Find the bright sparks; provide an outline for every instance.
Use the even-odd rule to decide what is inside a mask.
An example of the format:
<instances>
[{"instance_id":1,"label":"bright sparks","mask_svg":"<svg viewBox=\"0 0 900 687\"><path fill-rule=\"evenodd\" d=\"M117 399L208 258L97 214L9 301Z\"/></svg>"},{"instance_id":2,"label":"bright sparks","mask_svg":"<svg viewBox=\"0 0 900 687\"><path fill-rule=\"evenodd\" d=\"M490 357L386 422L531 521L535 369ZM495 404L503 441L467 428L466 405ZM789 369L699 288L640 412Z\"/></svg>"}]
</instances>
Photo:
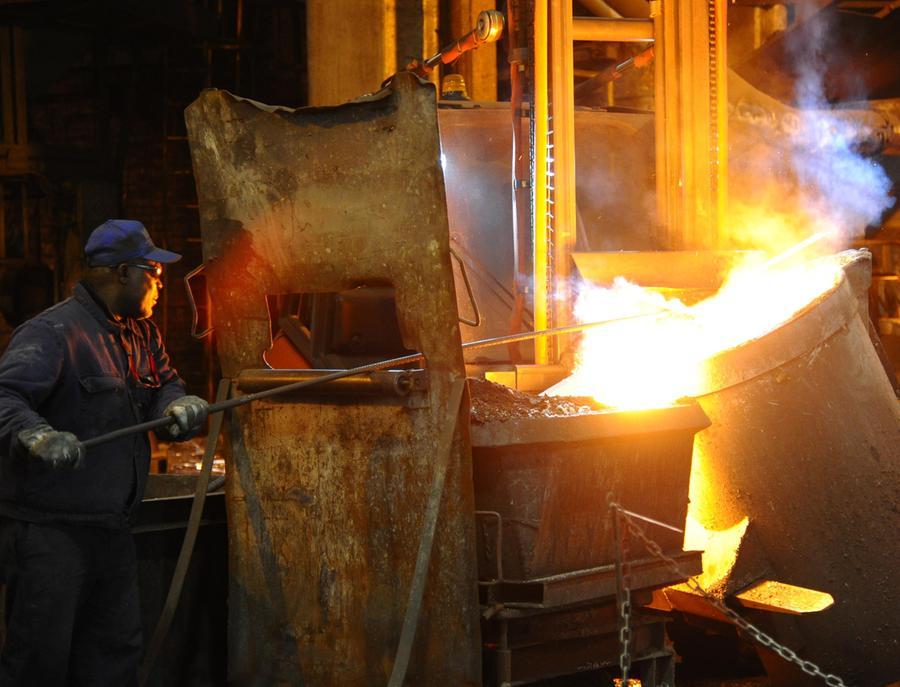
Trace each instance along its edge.
<instances>
[{"instance_id":1,"label":"bright sparks","mask_svg":"<svg viewBox=\"0 0 900 687\"><path fill-rule=\"evenodd\" d=\"M587 287L581 291L575 315L582 323L643 313L658 313L585 332L574 374L547 391L550 395L590 395L605 405L621 409L636 409L667 406L684 397L700 395L704 387L703 362L718 353L762 336L785 322L839 282L842 273L837 260L802 260L806 247L825 243L830 234L822 232L761 264L747 265L735 269L714 296L690 306L618 278L611 288Z\"/></svg>"}]
</instances>

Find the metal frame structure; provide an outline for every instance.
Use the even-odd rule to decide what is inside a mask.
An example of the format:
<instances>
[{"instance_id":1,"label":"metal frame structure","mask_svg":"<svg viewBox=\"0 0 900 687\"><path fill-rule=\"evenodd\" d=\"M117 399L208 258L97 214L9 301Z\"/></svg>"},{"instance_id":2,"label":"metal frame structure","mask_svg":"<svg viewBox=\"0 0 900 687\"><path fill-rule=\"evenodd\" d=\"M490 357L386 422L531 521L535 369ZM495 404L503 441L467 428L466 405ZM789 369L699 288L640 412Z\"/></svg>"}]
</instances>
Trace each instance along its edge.
<instances>
[{"instance_id":1,"label":"metal frame structure","mask_svg":"<svg viewBox=\"0 0 900 687\"><path fill-rule=\"evenodd\" d=\"M669 249L710 249L722 246L720 231L727 191L726 3L722 0L694 0L672 3L650 0L650 19L598 18L573 17L570 0L536 0L534 15L535 104L533 204L534 268L534 329L565 325L572 311L570 279L576 235L573 41L655 42L656 185L659 243ZM548 342L535 343L535 363L542 364L559 363L559 351Z\"/></svg>"}]
</instances>

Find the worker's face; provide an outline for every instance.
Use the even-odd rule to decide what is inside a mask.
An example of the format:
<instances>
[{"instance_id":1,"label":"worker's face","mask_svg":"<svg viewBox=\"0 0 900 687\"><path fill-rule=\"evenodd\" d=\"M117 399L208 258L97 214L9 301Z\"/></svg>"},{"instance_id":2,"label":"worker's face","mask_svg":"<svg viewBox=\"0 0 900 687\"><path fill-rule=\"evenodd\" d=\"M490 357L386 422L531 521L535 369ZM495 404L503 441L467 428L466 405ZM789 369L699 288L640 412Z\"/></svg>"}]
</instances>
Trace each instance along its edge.
<instances>
[{"instance_id":1,"label":"worker's face","mask_svg":"<svg viewBox=\"0 0 900 687\"><path fill-rule=\"evenodd\" d=\"M117 314L137 319L142 319L150 317L157 302L162 285L162 266L158 263L150 261L135 261L130 263L124 263L117 268L121 277L122 289L119 312Z\"/></svg>"}]
</instances>

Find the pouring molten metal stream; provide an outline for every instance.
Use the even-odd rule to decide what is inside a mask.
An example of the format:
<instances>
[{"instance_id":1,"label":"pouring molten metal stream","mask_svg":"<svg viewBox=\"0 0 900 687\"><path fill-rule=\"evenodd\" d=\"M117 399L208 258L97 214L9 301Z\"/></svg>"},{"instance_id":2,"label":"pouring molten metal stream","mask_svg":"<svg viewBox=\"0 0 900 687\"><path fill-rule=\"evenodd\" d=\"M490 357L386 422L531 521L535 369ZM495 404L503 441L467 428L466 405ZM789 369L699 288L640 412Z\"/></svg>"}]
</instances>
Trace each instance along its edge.
<instances>
[{"instance_id":1,"label":"pouring molten metal stream","mask_svg":"<svg viewBox=\"0 0 900 687\"><path fill-rule=\"evenodd\" d=\"M837 261L823 259L805 260L799 259L809 248L834 235L822 230L764 262L748 262L734 269L715 295L692 305L633 284L619 276L610 288L588 287L581 292L575 315L581 322L632 315L654 309L665 311L656 316L628 320L584 333L574 374L545 392L551 395L592 396L606 406L632 410L670 405L680 398L697 395L703 387L703 361L720 352L760 337L776 328L837 284L841 277L841 268Z\"/></svg>"}]
</instances>

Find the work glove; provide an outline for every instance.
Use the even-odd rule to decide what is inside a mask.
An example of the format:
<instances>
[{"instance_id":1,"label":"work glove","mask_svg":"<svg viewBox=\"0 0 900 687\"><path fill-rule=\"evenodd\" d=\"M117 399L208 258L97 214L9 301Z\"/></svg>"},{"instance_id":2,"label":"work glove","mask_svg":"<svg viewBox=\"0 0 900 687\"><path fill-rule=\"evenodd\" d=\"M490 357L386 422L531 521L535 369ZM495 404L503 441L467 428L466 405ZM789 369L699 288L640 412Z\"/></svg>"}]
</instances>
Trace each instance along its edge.
<instances>
[{"instance_id":1,"label":"work glove","mask_svg":"<svg viewBox=\"0 0 900 687\"><path fill-rule=\"evenodd\" d=\"M164 415L172 417L176 422L165 428L167 433L172 440L184 441L193 437L201 430L208 415L208 403L202 398L192 395L185 395L171 402L164 411Z\"/></svg>"},{"instance_id":2,"label":"work glove","mask_svg":"<svg viewBox=\"0 0 900 687\"><path fill-rule=\"evenodd\" d=\"M39 459L51 469L76 468L81 467L85 453L84 448L76 436L69 432L56 431L47 424L41 424L34 427L20 431L17 435L18 442L34 457Z\"/></svg>"}]
</instances>

